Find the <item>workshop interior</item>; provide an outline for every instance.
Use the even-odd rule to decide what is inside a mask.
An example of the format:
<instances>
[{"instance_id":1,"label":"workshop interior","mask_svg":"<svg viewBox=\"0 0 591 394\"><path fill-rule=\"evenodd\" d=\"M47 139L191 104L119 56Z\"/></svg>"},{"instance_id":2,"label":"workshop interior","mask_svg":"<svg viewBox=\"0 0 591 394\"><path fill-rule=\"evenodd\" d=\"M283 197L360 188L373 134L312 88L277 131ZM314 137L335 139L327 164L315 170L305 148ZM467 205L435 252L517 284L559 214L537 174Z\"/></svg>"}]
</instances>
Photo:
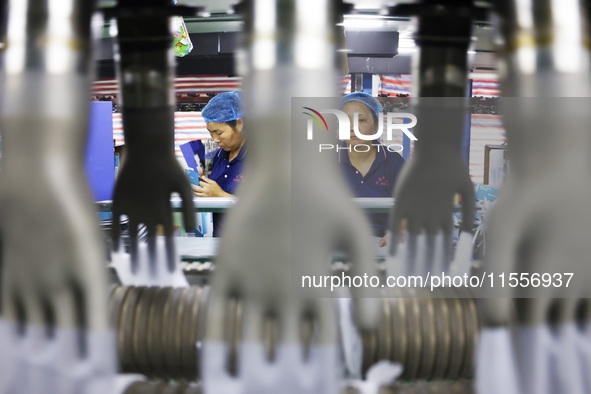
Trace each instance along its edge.
<instances>
[{"instance_id":1,"label":"workshop interior","mask_svg":"<svg viewBox=\"0 0 591 394\"><path fill-rule=\"evenodd\" d=\"M0 0L0 394L301 394L591 394L591 1L579 0Z\"/></svg>"}]
</instances>

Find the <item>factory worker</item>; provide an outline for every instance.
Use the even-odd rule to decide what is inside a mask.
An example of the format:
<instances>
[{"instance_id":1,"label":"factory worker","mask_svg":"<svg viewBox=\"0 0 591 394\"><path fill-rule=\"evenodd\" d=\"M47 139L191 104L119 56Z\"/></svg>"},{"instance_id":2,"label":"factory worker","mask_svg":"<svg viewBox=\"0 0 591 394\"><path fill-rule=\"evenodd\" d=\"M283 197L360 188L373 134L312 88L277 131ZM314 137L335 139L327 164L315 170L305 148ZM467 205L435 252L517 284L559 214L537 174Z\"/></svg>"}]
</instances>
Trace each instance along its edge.
<instances>
[{"instance_id":1,"label":"factory worker","mask_svg":"<svg viewBox=\"0 0 591 394\"><path fill-rule=\"evenodd\" d=\"M213 168L209 178L204 178L199 183L200 187L193 186L193 193L199 197L233 197L236 189L243 179L243 173L244 160L248 150L243 135L244 126L241 93L237 91L221 93L212 98L202 110L202 114L212 139L220 148L213 158ZM214 236L219 236L222 218L222 214L214 214Z\"/></svg>"},{"instance_id":2,"label":"factory worker","mask_svg":"<svg viewBox=\"0 0 591 394\"><path fill-rule=\"evenodd\" d=\"M343 97L340 104L341 108L348 116L351 124L350 139L342 141L343 148L346 144L346 149L339 149L339 162L348 183L356 197L392 197L395 185L404 162L400 154L391 151L377 140L368 141L359 139L353 131L354 114L358 112L358 129L361 134L368 135L374 135L378 128L379 115L382 111L382 106L376 98L364 92L354 92ZM388 228L388 213L367 213L375 236L380 238L379 246L384 246L386 242L385 235Z\"/></svg>"}]
</instances>

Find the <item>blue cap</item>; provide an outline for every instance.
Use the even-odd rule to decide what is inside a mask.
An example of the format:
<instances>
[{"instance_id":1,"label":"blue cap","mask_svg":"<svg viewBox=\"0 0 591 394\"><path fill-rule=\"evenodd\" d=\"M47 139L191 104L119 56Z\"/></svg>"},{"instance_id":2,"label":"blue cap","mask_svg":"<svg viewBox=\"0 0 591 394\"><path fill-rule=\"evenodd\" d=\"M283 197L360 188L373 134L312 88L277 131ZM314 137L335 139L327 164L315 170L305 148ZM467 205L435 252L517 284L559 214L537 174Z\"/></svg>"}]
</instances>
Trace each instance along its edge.
<instances>
[{"instance_id":1,"label":"blue cap","mask_svg":"<svg viewBox=\"0 0 591 394\"><path fill-rule=\"evenodd\" d=\"M367 93L363 92L353 92L343 97L340 102L341 109L346 103L353 101L359 102L364 104L369 107L369 108L375 115L376 119L379 118L379 114L382 113L383 109L381 103L374 97Z\"/></svg>"},{"instance_id":2,"label":"blue cap","mask_svg":"<svg viewBox=\"0 0 591 394\"><path fill-rule=\"evenodd\" d=\"M232 91L230 92L224 92L217 95L211 99L202 111L202 116L206 122L215 122L222 123L235 120L244 116L242 105L241 91Z\"/></svg>"}]
</instances>

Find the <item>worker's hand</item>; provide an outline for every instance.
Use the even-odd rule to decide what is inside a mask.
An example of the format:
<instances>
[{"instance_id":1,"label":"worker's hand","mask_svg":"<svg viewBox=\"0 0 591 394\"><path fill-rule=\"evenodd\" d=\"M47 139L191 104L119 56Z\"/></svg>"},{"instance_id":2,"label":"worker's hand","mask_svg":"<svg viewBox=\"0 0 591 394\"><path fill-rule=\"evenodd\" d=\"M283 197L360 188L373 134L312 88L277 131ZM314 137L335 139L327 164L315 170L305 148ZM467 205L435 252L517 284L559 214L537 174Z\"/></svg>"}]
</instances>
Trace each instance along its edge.
<instances>
[{"instance_id":1,"label":"worker's hand","mask_svg":"<svg viewBox=\"0 0 591 394\"><path fill-rule=\"evenodd\" d=\"M224 191L215 181L208 178L203 178L199 182L200 187L192 185L193 194L198 197L226 197L230 195Z\"/></svg>"}]
</instances>

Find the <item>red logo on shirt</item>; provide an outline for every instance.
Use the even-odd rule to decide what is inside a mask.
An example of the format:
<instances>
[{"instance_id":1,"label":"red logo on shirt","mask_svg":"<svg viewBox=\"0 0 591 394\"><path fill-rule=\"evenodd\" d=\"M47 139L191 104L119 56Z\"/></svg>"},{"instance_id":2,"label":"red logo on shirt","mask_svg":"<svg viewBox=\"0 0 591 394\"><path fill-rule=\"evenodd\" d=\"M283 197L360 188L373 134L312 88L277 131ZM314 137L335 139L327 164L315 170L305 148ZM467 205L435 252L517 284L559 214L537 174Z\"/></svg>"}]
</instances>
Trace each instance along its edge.
<instances>
[{"instance_id":1,"label":"red logo on shirt","mask_svg":"<svg viewBox=\"0 0 591 394\"><path fill-rule=\"evenodd\" d=\"M385 176L380 176L376 182L377 185L386 186L390 186L390 181Z\"/></svg>"},{"instance_id":2,"label":"red logo on shirt","mask_svg":"<svg viewBox=\"0 0 591 394\"><path fill-rule=\"evenodd\" d=\"M239 174L238 174L233 178L233 182L239 182L243 179L243 175Z\"/></svg>"}]
</instances>

